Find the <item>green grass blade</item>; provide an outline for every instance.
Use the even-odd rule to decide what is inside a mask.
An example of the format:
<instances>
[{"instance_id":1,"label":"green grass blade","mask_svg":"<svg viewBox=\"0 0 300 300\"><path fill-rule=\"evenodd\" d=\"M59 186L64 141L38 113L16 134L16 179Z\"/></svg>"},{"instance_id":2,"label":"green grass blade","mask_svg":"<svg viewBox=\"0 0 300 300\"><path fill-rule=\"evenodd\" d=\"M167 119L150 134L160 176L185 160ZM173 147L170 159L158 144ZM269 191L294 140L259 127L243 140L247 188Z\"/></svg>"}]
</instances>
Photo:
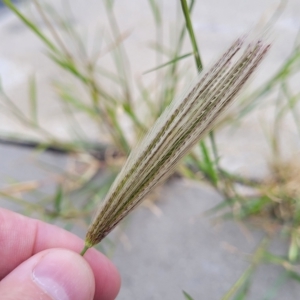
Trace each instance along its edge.
<instances>
[{"instance_id":1,"label":"green grass blade","mask_svg":"<svg viewBox=\"0 0 300 300\"><path fill-rule=\"evenodd\" d=\"M109 108L107 108L107 112L109 116L112 123L112 125L115 131L118 136L119 145L122 150L125 154L129 154L131 149L129 144L119 123L117 119L117 117L114 110Z\"/></svg>"},{"instance_id":2,"label":"green grass blade","mask_svg":"<svg viewBox=\"0 0 300 300\"><path fill-rule=\"evenodd\" d=\"M183 291L182 291L184 296L186 300L193 300L193 299L187 292Z\"/></svg>"},{"instance_id":3,"label":"green grass blade","mask_svg":"<svg viewBox=\"0 0 300 300\"><path fill-rule=\"evenodd\" d=\"M24 198L18 198L20 197L13 196L7 193L0 191L0 197L6 199L10 200L14 203L15 203L20 206L29 209L27 210L32 210L36 212L40 212L44 213L45 211L44 207L40 205L33 203L28 202L23 199Z\"/></svg>"},{"instance_id":4,"label":"green grass blade","mask_svg":"<svg viewBox=\"0 0 300 300\"><path fill-rule=\"evenodd\" d=\"M298 238L298 233L293 230L292 231L291 235L290 240L291 238L288 253L288 258L290 262L295 263L297 260L299 256Z\"/></svg>"},{"instance_id":5,"label":"green grass blade","mask_svg":"<svg viewBox=\"0 0 300 300\"><path fill-rule=\"evenodd\" d=\"M250 280L250 277L252 277L254 272L254 269L252 265L251 264L241 276L230 289L222 298L222 300L228 300L232 298L239 290L241 288L245 285L246 282Z\"/></svg>"},{"instance_id":6,"label":"green grass blade","mask_svg":"<svg viewBox=\"0 0 300 300\"><path fill-rule=\"evenodd\" d=\"M194 54L192 53L188 53L181 56L177 57L176 57L173 59L165 63L163 63L163 64L148 70L142 73L144 75L146 74L162 68L171 64L177 63L178 61L190 56Z\"/></svg>"},{"instance_id":7,"label":"green grass blade","mask_svg":"<svg viewBox=\"0 0 300 300\"><path fill-rule=\"evenodd\" d=\"M155 21L157 24L161 24L162 20L162 19L159 7L156 1L154 0L149 0L149 3L153 14L155 19Z\"/></svg>"},{"instance_id":8,"label":"green grass blade","mask_svg":"<svg viewBox=\"0 0 300 300\"><path fill-rule=\"evenodd\" d=\"M276 299L276 297L278 294L278 293L282 286L283 285L285 284L290 275L288 271L283 271L277 278L271 286L266 292L264 298L263 296L263 300L269 300Z\"/></svg>"},{"instance_id":9,"label":"green grass blade","mask_svg":"<svg viewBox=\"0 0 300 300\"><path fill-rule=\"evenodd\" d=\"M160 115L166 106L170 104L171 100L175 97L177 89L176 88L178 84L179 79L178 72L178 64L174 63L175 64L172 64L170 69L165 77L169 78L169 82L164 83L164 90L160 107L157 115ZM171 56L171 58L175 58L179 56L181 51L183 47L184 39L186 32L186 28L185 24L184 24L181 29L178 38L178 40L176 44L174 53ZM191 0L189 7L189 13L191 13L193 9L195 2L195 0ZM171 82L171 84L168 83Z\"/></svg>"},{"instance_id":10,"label":"green grass blade","mask_svg":"<svg viewBox=\"0 0 300 300\"><path fill-rule=\"evenodd\" d=\"M239 114L238 118L240 119L246 115L250 112L260 103L261 103L260 99L265 96L273 90L275 86L282 82L286 81L289 76L293 73L295 67L299 63L300 59L300 49L296 48L289 57L283 64L277 73L274 75L265 83L255 91L248 96L243 102Z\"/></svg>"},{"instance_id":11,"label":"green grass blade","mask_svg":"<svg viewBox=\"0 0 300 300\"><path fill-rule=\"evenodd\" d=\"M194 54L195 61L197 66L198 72L202 71L203 67L200 54L196 40L192 24L190 16L190 11L187 4L186 0L181 0L182 11L183 11L186 23L186 27L189 33L190 38Z\"/></svg>"},{"instance_id":12,"label":"green grass blade","mask_svg":"<svg viewBox=\"0 0 300 300\"><path fill-rule=\"evenodd\" d=\"M56 63L64 69L68 71L83 82L83 83L88 84L90 83L90 80L77 69L73 62L64 60L59 58L56 56L50 53L48 53L48 56Z\"/></svg>"},{"instance_id":13,"label":"green grass blade","mask_svg":"<svg viewBox=\"0 0 300 300\"><path fill-rule=\"evenodd\" d=\"M97 113L95 110L79 100L72 95L70 94L66 91L62 89L61 88L58 92L58 93L60 97L64 102L68 103L74 108L79 111L83 112L94 118L97 117Z\"/></svg>"},{"instance_id":14,"label":"green grass blade","mask_svg":"<svg viewBox=\"0 0 300 300\"><path fill-rule=\"evenodd\" d=\"M232 298L245 284L253 275L257 266L261 261L264 253L270 241L266 238L262 240L262 241L256 250L253 256L252 262L250 265L230 289L222 298L221 300L228 300Z\"/></svg>"},{"instance_id":15,"label":"green grass blade","mask_svg":"<svg viewBox=\"0 0 300 300\"><path fill-rule=\"evenodd\" d=\"M233 299L234 300L246 300L247 295L251 284L251 280L250 276L241 287L239 291L237 293Z\"/></svg>"},{"instance_id":16,"label":"green grass blade","mask_svg":"<svg viewBox=\"0 0 300 300\"><path fill-rule=\"evenodd\" d=\"M10 1L12 0L3 0L3 3L13 12L22 20L24 24L32 30L48 47L50 49L54 52L59 52L56 46L42 33L36 25L29 20L26 16L22 14L18 8Z\"/></svg>"},{"instance_id":17,"label":"green grass blade","mask_svg":"<svg viewBox=\"0 0 300 300\"><path fill-rule=\"evenodd\" d=\"M200 147L203 157L203 161L205 169L210 180L214 186L217 186L218 182L218 175L215 169L214 164L209 154L209 149L208 151L207 147L203 141L200 142Z\"/></svg>"},{"instance_id":18,"label":"green grass blade","mask_svg":"<svg viewBox=\"0 0 300 300\"><path fill-rule=\"evenodd\" d=\"M247 200L241 203L242 204L239 210L234 214L236 218L243 219L249 217L249 216L257 214L261 212L271 201L268 196L262 195L261 197L255 198L255 197L247 199Z\"/></svg>"},{"instance_id":19,"label":"green grass blade","mask_svg":"<svg viewBox=\"0 0 300 300\"><path fill-rule=\"evenodd\" d=\"M197 43L194 32L190 16L190 10L188 7L186 0L181 0L182 11L183 11L186 23L186 27L189 33L190 38L194 54L195 61L197 68L198 72L201 72L203 68L201 57ZM219 157L217 149L213 131L212 130L209 134L210 139L213 150L216 165L218 166L218 161ZM206 148L204 142L202 142L205 148ZM194 4L193 2L192 5Z\"/></svg>"},{"instance_id":20,"label":"green grass blade","mask_svg":"<svg viewBox=\"0 0 300 300\"><path fill-rule=\"evenodd\" d=\"M210 216L228 207L232 207L230 206L234 203L234 199L226 199L226 201L222 201L218 204L214 206L210 209L205 211L203 214L203 215L208 216Z\"/></svg>"},{"instance_id":21,"label":"green grass blade","mask_svg":"<svg viewBox=\"0 0 300 300\"><path fill-rule=\"evenodd\" d=\"M289 277L294 280L295 280L300 283L300 275L297 273L293 271L289 271Z\"/></svg>"},{"instance_id":22,"label":"green grass blade","mask_svg":"<svg viewBox=\"0 0 300 300\"><path fill-rule=\"evenodd\" d=\"M284 94L287 101L287 105L293 117L296 128L300 138L300 120L296 105L299 103L300 99L300 94L298 93L297 95L293 96L291 94L289 90L288 86L286 82L283 82L282 85L282 90Z\"/></svg>"},{"instance_id":23,"label":"green grass blade","mask_svg":"<svg viewBox=\"0 0 300 300\"><path fill-rule=\"evenodd\" d=\"M46 15L43 9L38 0L33 0L33 2L39 14L43 20L49 31L52 35L53 38L62 50L63 50L64 54L70 58L71 58L71 55L65 45L63 41L57 32L52 25L50 20L49 19Z\"/></svg>"},{"instance_id":24,"label":"green grass blade","mask_svg":"<svg viewBox=\"0 0 300 300\"><path fill-rule=\"evenodd\" d=\"M62 204L63 198L63 190L61 185L58 185L55 196L54 197L54 206L56 214L59 214L61 211Z\"/></svg>"},{"instance_id":25,"label":"green grass blade","mask_svg":"<svg viewBox=\"0 0 300 300\"><path fill-rule=\"evenodd\" d=\"M121 75L122 80L123 84L122 85L124 93L125 99L130 106L132 101L131 82L131 77L130 64L126 49L124 44L119 43L117 47L112 51L112 55L113 61L118 71ZM120 31L119 25L115 16L113 6L113 1L107 0L105 6L110 27L113 37L115 43L118 39L122 35Z\"/></svg>"},{"instance_id":26,"label":"green grass blade","mask_svg":"<svg viewBox=\"0 0 300 300\"><path fill-rule=\"evenodd\" d=\"M37 90L35 76L33 76L29 78L29 96L30 116L32 121L36 124L38 123L37 104Z\"/></svg>"},{"instance_id":27,"label":"green grass blade","mask_svg":"<svg viewBox=\"0 0 300 300\"><path fill-rule=\"evenodd\" d=\"M267 251L265 251L263 258L263 262L269 264L273 264L281 266L290 268L291 266L290 262L288 261L286 257L276 255Z\"/></svg>"},{"instance_id":28,"label":"green grass blade","mask_svg":"<svg viewBox=\"0 0 300 300\"><path fill-rule=\"evenodd\" d=\"M132 109L130 105L128 103L124 103L123 106L124 110L126 113L130 118L138 129L145 133L147 130L147 128L141 123L136 114Z\"/></svg>"}]
</instances>

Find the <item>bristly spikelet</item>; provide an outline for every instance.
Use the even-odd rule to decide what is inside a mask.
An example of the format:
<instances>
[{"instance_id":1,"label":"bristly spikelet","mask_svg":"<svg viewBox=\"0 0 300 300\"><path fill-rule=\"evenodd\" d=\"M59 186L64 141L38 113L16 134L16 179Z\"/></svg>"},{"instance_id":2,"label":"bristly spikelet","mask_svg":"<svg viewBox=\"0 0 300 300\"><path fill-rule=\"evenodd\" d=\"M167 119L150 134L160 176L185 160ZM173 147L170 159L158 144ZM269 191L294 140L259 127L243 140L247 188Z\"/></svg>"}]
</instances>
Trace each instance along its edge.
<instances>
[{"instance_id":1,"label":"bristly spikelet","mask_svg":"<svg viewBox=\"0 0 300 300\"><path fill-rule=\"evenodd\" d=\"M265 55L269 47L260 41L250 44L233 64L232 58L238 53L242 46L244 40L238 39L207 73L202 72L197 79L193 87L183 96L174 100L157 121L153 127L136 148L132 152L122 170L111 187L86 235L85 248L82 254L90 247L100 242L134 207L138 205L147 193L154 187L165 179L174 169L179 160L190 150L192 146L210 130L218 117L228 106Z\"/></svg>"}]
</instances>

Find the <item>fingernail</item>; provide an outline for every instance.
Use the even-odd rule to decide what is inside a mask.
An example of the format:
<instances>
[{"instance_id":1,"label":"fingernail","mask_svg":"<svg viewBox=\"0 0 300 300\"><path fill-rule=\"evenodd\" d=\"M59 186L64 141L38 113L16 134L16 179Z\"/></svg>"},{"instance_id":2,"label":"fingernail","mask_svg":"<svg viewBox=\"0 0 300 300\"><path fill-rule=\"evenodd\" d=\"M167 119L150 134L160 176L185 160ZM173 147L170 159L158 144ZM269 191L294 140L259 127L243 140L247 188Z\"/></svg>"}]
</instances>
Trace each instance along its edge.
<instances>
[{"instance_id":1,"label":"fingernail","mask_svg":"<svg viewBox=\"0 0 300 300\"><path fill-rule=\"evenodd\" d=\"M49 253L42 258L39 262L34 269L32 274L33 282L42 290L47 294L54 300L69 300L70 298L67 289L66 283L65 272L64 268L59 268L58 265L57 256L52 255Z\"/></svg>"}]
</instances>

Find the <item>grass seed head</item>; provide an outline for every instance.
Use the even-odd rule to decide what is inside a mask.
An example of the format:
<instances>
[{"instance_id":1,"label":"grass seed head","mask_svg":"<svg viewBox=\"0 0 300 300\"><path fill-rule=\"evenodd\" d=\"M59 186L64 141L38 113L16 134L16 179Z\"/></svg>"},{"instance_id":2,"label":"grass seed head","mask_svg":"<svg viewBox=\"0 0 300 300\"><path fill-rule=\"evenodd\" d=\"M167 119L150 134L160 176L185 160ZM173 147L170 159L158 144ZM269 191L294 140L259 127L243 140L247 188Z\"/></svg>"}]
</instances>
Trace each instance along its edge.
<instances>
[{"instance_id":1,"label":"grass seed head","mask_svg":"<svg viewBox=\"0 0 300 300\"><path fill-rule=\"evenodd\" d=\"M212 127L221 114L235 98L237 94L266 54L269 46L261 41L252 42L242 52L243 39L238 39L207 72L203 71L196 79L191 88L181 97L175 99L164 111L153 127L131 153L127 161L109 191L86 235L86 249L100 242L130 211L134 209L151 190L169 176L179 161Z\"/></svg>"}]
</instances>

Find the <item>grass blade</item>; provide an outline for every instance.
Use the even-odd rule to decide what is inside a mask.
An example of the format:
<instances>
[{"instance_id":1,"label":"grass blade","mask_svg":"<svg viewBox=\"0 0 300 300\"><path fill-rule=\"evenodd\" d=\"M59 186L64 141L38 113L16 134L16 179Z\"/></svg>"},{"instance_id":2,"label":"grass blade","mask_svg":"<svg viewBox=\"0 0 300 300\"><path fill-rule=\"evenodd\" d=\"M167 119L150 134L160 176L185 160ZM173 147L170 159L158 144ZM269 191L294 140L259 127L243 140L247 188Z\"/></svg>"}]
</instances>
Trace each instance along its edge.
<instances>
[{"instance_id":1,"label":"grass blade","mask_svg":"<svg viewBox=\"0 0 300 300\"><path fill-rule=\"evenodd\" d=\"M253 256L252 262L250 266L249 266L235 283L225 295L223 296L221 300L228 300L237 293L240 288L244 286L247 281L249 281L253 274L257 266L261 261L263 259L263 255L268 245L268 239L263 239Z\"/></svg>"},{"instance_id":2,"label":"grass blade","mask_svg":"<svg viewBox=\"0 0 300 300\"><path fill-rule=\"evenodd\" d=\"M182 11L183 11L185 17L186 25L187 30L188 30L191 41L192 46L195 60L197 67L197 68L199 72L202 71L203 67L200 54L196 40L192 24L190 16L190 11L187 4L186 0L181 0Z\"/></svg>"},{"instance_id":3,"label":"grass blade","mask_svg":"<svg viewBox=\"0 0 300 300\"><path fill-rule=\"evenodd\" d=\"M3 0L3 3L20 18L26 26L27 26L44 42L48 47L50 49L54 52L58 53L59 52L55 45L44 35L36 25L29 20L26 16L22 14L18 8L13 4L11 0Z\"/></svg>"},{"instance_id":4,"label":"grass blade","mask_svg":"<svg viewBox=\"0 0 300 300\"><path fill-rule=\"evenodd\" d=\"M36 124L38 123L37 110L37 96L36 81L34 76L31 76L29 80L29 94L30 112L31 120Z\"/></svg>"},{"instance_id":5,"label":"grass blade","mask_svg":"<svg viewBox=\"0 0 300 300\"><path fill-rule=\"evenodd\" d=\"M178 61L190 56L194 54L192 53L188 53L181 56L177 57L176 57L173 59L154 68L148 70L144 72L143 73L144 76L146 74L162 68L164 67L178 62Z\"/></svg>"},{"instance_id":6,"label":"grass blade","mask_svg":"<svg viewBox=\"0 0 300 300\"><path fill-rule=\"evenodd\" d=\"M182 291L186 300L194 300L187 292L183 291Z\"/></svg>"}]
</instances>

